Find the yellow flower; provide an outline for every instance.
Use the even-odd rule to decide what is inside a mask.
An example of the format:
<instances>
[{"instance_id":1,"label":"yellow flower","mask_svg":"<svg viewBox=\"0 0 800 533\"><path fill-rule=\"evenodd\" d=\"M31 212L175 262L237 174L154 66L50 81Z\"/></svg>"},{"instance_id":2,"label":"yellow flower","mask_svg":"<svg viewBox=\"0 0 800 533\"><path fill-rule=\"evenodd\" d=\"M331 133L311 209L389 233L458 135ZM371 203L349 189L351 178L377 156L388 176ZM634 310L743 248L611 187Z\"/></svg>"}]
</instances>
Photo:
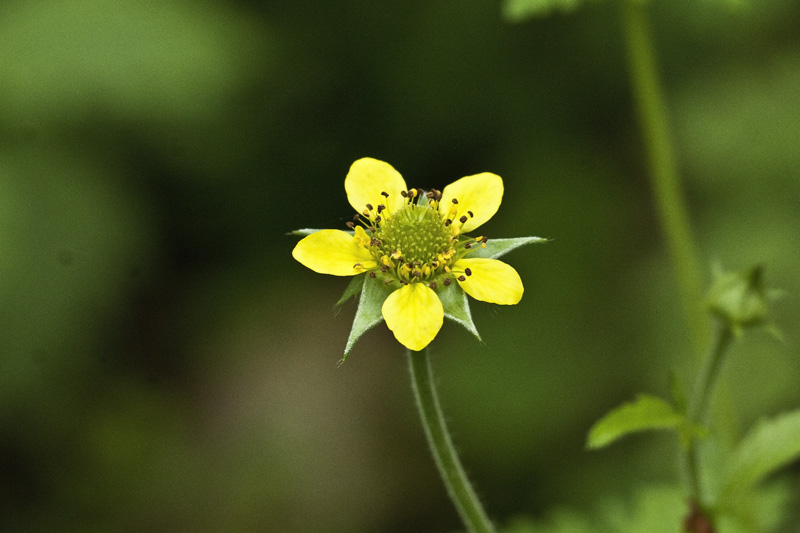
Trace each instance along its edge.
<instances>
[{"instance_id":1,"label":"yellow flower","mask_svg":"<svg viewBox=\"0 0 800 533\"><path fill-rule=\"evenodd\" d=\"M309 234L298 243L291 254L297 261L318 273L340 276L355 276L364 272L372 280L381 281L388 291L381 308L382 317L399 342L411 350L421 351L436 337L446 315L440 296L455 284L477 300L506 305L518 304L523 294L523 285L517 272L504 262L488 257L468 257L471 253L486 247L487 237L472 238L465 235L489 220L499 209L504 191L502 179L495 174L485 173L464 177L445 187L443 191L408 189L402 176L390 164L371 158L362 158L353 163L345 179L345 189L349 203L357 213L354 222L347 222L352 231L320 230ZM539 238L529 238L516 246Z\"/></svg>"}]
</instances>

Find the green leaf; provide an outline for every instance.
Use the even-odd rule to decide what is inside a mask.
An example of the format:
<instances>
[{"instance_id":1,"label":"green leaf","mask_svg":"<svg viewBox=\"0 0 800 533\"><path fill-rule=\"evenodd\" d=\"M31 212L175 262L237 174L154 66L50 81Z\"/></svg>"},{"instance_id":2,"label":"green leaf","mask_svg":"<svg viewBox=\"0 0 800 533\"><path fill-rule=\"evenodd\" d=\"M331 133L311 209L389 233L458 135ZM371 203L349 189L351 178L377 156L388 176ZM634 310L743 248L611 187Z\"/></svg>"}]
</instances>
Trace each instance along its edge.
<instances>
[{"instance_id":1,"label":"green leaf","mask_svg":"<svg viewBox=\"0 0 800 533\"><path fill-rule=\"evenodd\" d=\"M352 277L341 298L336 302L335 307L339 307L352 297L353 297L361 293L364 283L364 279L366 276L366 272Z\"/></svg>"},{"instance_id":2,"label":"green leaf","mask_svg":"<svg viewBox=\"0 0 800 533\"><path fill-rule=\"evenodd\" d=\"M468 258L497 258L515 249L528 244L541 243L548 242L548 239L537 237L522 237L518 238L494 239L488 239L485 248L481 246L468 254Z\"/></svg>"},{"instance_id":3,"label":"green leaf","mask_svg":"<svg viewBox=\"0 0 800 533\"><path fill-rule=\"evenodd\" d=\"M670 429L679 427L687 424L685 417L676 411L669 403L662 399L651 395L640 394L635 401L627 403L611 411L597 422L591 429L587 441L587 448L594 449L603 447L620 438L630 433L656 429Z\"/></svg>"},{"instance_id":4,"label":"green leaf","mask_svg":"<svg viewBox=\"0 0 800 533\"><path fill-rule=\"evenodd\" d=\"M383 303L392 291L392 289L386 287L381 279L365 276L358 307L341 362L345 361L351 350L359 338L367 331L382 321L383 319L381 311Z\"/></svg>"},{"instance_id":5,"label":"green leaf","mask_svg":"<svg viewBox=\"0 0 800 533\"><path fill-rule=\"evenodd\" d=\"M473 322L471 314L468 300L465 293L457 283L451 283L450 285L439 289L437 293L443 305L445 317L458 323L470 332L481 342L481 338Z\"/></svg>"},{"instance_id":6,"label":"green leaf","mask_svg":"<svg viewBox=\"0 0 800 533\"><path fill-rule=\"evenodd\" d=\"M573 12L582 2L582 0L506 0L503 10L503 14L506 19L511 22L519 22L532 17L540 17L545 16L556 10L564 12Z\"/></svg>"},{"instance_id":7,"label":"green leaf","mask_svg":"<svg viewBox=\"0 0 800 533\"><path fill-rule=\"evenodd\" d=\"M769 420L762 421L748 433L733 452L725 467L721 495L722 502L754 486L776 470L800 458L800 409Z\"/></svg>"}]
</instances>

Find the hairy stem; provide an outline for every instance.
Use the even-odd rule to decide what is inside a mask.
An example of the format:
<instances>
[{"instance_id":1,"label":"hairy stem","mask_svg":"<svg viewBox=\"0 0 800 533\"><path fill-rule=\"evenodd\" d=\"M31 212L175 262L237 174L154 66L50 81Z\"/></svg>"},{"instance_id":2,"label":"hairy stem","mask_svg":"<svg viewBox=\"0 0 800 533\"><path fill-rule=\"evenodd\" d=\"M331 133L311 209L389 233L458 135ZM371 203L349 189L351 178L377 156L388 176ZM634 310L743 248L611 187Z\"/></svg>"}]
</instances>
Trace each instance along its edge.
<instances>
[{"instance_id":1,"label":"hairy stem","mask_svg":"<svg viewBox=\"0 0 800 533\"><path fill-rule=\"evenodd\" d=\"M694 424L703 424L710 401L711 396L719 377L720 371L724 357L734 338L734 334L728 325L721 322L717 324L713 341L706 356L701 365L689 403L687 411L687 419ZM699 460L695 442L693 438L686 450L686 467L687 481L691 499L702 504L702 488L700 484Z\"/></svg>"},{"instance_id":2,"label":"hairy stem","mask_svg":"<svg viewBox=\"0 0 800 533\"><path fill-rule=\"evenodd\" d=\"M698 267L689 221L669 133L667 116L646 9L646 3L635 0L622 0L622 9L628 53L628 60L635 103L647 153L649 174L661 225L674 266L683 307L689 323L696 355L701 356L708 333L708 323L700 304L702 297L702 282Z\"/></svg>"},{"instance_id":3,"label":"hairy stem","mask_svg":"<svg viewBox=\"0 0 800 533\"><path fill-rule=\"evenodd\" d=\"M436 464L449 495L468 531L479 533L492 533L494 529L466 475L454 447L443 416L436 391L428 355L427 348L420 352L408 350L409 365L412 384L423 427Z\"/></svg>"}]
</instances>

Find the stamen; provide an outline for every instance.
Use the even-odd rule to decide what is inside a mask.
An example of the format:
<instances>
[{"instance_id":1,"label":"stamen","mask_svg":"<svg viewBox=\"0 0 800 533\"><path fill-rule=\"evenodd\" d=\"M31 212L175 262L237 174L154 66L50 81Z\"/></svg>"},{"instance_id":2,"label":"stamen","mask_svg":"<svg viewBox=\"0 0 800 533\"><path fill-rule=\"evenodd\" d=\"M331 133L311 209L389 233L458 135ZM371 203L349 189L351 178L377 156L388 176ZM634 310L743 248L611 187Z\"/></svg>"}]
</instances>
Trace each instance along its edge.
<instances>
[{"instance_id":1,"label":"stamen","mask_svg":"<svg viewBox=\"0 0 800 533\"><path fill-rule=\"evenodd\" d=\"M369 211L372 211L374 209L372 205L369 202L368 204L367 202L366 207Z\"/></svg>"},{"instance_id":2,"label":"stamen","mask_svg":"<svg viewBox=\"0 0 800 533\"><path fill-rule=\"evenodd\" d=\"M451 225L452 224L452 220L448 218L448 220L447 218L444 225L446 226L446 227Z\"/></svg>"},{"instance_id":3,"label":"stamen","mask_svg":"<svg viewBox=\"0 0 800 533\"><path fill-rule=\"evenodd\" d=\"M374 271L370 271L368 275L369 275L370 278L374 279L378 276L377 275Z\"/></svg>"},{"instance_id":4,"label":"stamen","mask_svg":"<svg viewBox=\"0 0 800 533\"><path fill-rule=\"evenodd\" d=\"M468 266L464 271L467 276L471 276L472 274L472 272L470 268Z\"/></svg>"},{"instance_id":5,"label":"stamen","mask_svg":"<svg viewBox=\"0 0 800 533\"><path fill-rule=\"evenodd\" d=\"M382 220L380 216L376 216L374 221L376 224L381 222L381 220Z\"/></svg>"},{"instance_id":6,"label":"stamen","mask_svg":"<svg viewBox=\"0 0 800 533\"><path fill-rule=\"evenodd\" d=\"M452 201L453 204L458 204L458 200L455 198L453 198Z\"/></svg>"},{"instance_id":7,"label":"stamen","mask_svg":"<svg viewBox=\"0 0 800 533\"><path fill-rule=\"evenodd\" d=\"M383 204L379 204L377 208L377 211L379 215L383 210L387 209L385 208L387 207Z\"/></svg>"},{"instance_id":8,"label":"stamen","mask_svg":"<svg viewBox=\"0 0 800 533\"><path fill-rule=\"evenodd\" d=\"M469 214L470 218L473 218L474 216L473 212L471 210L466 212Z\"/></svg>"},{"instance_id":9,"label":"stamen","mask_svg":"<svg viewBox=\"0 0 800 533\"><path fill-rule=\"evenodd\" d=\"M466 222L468 220L467 216L461 216L459 219L459 220L462 224Z\"/></svg>"},{"instance_id":10,"label":"stamen","mask_svg":"<svg viewBox=\"0 0 800 533\"><path fill-rule=\"evenodd\" d=\"M457 278L457 280L462 282L466 280L466 277L462 275Z\"/></svg>"},{"instance_id":11,"label":"stamen","mask_svg":"<svg viewBox=\"0 0 800 533\"><path fill-rule=\"evenodd\" d=\"M443 283L445 286L449 286L451 283L451 278L445 278L443 282Z\"/></svg>"},{"instance_id":12,"label":"stamen","mask_svg":"<svg viewBox=\"0 0 800 533\"><path fill-rule=\"evenodd\" d=\"M346 221L346 226L350 229L354 229L355 225L354 222L350 221L348 221L347 223Z\"/></svg>"},{"instance_id":13,"label":"stamen","mask_svg":"<svg viewBox=\"0 0 800 533\"><path fill-rule=\"evenodd\" d=\"M430 288L435 290L437 287L437 283L435 281L431 281L429 285Z\"/></svg>"},{"instance_id":14,"label":"stamen","mask_svg":"<svg viewBox=\"0 0 800 533\"><path fill-rule=\"evenodd\" d=\"M382 190L381 195L382 195L386 198L390 197L389 196L389 194L387 192L383 191Z\"/></svg>"}]
</instances>

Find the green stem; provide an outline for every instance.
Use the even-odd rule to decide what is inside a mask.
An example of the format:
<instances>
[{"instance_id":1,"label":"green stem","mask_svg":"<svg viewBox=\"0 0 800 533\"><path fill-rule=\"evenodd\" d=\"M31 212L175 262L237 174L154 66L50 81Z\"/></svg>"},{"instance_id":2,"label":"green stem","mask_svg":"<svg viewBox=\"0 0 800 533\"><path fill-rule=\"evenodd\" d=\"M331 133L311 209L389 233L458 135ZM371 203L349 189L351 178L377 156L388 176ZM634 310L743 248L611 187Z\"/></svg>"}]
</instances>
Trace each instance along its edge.
<instances>
[{"instance_id":1,"label":"green stem","mask_svg":"<svg viewBox=\"0 0 800 533\"><path fill-rule=\"evenodd\" d=\"M427 350L419 352L408 350L409 365L412 384L421 419L432 454L451 499L469 532L492 533L494 529L466 475L457 454L446 426L436 392Z\"/></svg>"},{"instance_id":2,"label":"green stem","mask_svg":"<svg viewBox=\"0 0 800 533\"><path fill-rule=\"evenodd\" d=\"M703 352L705 340L708 335L708 324L700 303L702 299L702 282L697 265L696 254L670 137L667 116L646 9L646 3L638 0L621 0L630 72L636 108L644 138L650 177L661 224L674 265L682 302L690 327L694 348L699 357Z\"/></svg>"},{"instance_id":3,"label":"green stem","mask_svg":"<svg viewBox=\"0 0 800 533\"><path fill-rule=\"evenodd\" d=\"M691 424L703 424L714 387L718 380L724 357L734 338L734 334L728 325L720 321L717 325L713 341L708 353L702 363L689 403L686 416ZM690 500L700 503L704 503L700 481L699 457L695 441L693 438L685 451L685 464Z\"/></svg>"}]
</instances>

